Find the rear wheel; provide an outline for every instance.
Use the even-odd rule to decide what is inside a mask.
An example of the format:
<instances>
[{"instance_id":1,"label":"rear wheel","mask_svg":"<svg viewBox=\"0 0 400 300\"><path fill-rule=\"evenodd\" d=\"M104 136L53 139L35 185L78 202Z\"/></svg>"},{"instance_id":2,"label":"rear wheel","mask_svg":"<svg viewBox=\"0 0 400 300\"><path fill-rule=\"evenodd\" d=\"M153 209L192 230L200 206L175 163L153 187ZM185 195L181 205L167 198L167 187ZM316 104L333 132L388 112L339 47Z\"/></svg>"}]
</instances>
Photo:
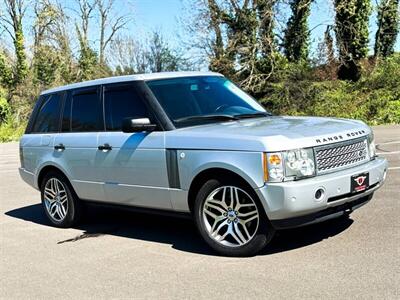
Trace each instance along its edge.
<instances>
[{"instance_id":1,"label":"rear wheel","mask_svg":"<svg viewBox=\"0 0 400 300\"><path fill-rule=\"evenodd\" d=\"M211 179L205 183L200 189L196 198L194 210L196 224L200 233L206 242L215 250L222 255L231 256L250 256L255 254L267 245L273 237L275 231L269 223L254 191L243 184L239 182L227 182L216 179Z\"/></svg>"},{"instance_id":2,"label":"rear wheel","mask_svg":"<svg viewBox=\"0 0 400 300\"><path fill-rule=\"evenodd\" d=\"M41 185L41 193L42 203L45 213L49 220L54 226L61 227L70 227L76 223L79 219L82 211L80 202L72 189L68 180L60 173L52 171L45 175Z\"/></svg>"}]
</instances>

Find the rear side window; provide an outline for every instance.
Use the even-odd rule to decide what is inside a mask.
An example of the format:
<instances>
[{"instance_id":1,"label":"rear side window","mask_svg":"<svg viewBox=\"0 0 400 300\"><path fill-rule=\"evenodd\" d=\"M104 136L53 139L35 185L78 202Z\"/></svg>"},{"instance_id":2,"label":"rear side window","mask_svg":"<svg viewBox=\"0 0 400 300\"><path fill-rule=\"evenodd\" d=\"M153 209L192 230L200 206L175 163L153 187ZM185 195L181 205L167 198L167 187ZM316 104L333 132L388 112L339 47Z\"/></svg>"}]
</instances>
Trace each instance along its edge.
<instances>
[{"instance_id":1,"label":"rear side window","mask_svg":"<svg viewBox=\"0 0 400 300\"><path fill-rule=\"evenodd\" d=\"M71 93L68 93L68 94L65 101L63 111L62 118L61 131L64 132L69 132L71 129L71 114L72 102L72 98Z\"/></svg>"},{"instance_id":2,"label":"rear side window","mask_svg":"<svg viewBox=\"0 0 400 300\"><path fill-rule=\"evenodd\" d=\"M33 133L44 133L57 132L59 128L60 115L60 111L62 96L61 94L52 94L54 95L45 96L37 114L32 130Z\"/></svg>"},{"instance_id":3,"label":"rear side window","mask_svg":"<svg viewBox=\"0 0 400 300\"><path fill-rule=\"evenodd\" d=\"M102 111L102 107L99 95L97 89L90 89L92 90L78 91L72 94L71 123L70 127L72 132L84 132L103 131Z\"/></svg>"},{"instance_id":4,"label":"rear side window","mask_svg":"<svg viewBox=\"0 0 400 300\"><path fill-rule=\"evenodd\" d=\"M128 118L148 118L149 114L147 108L138 95L133 87L128 85L122 86L106 86L104 91L105 111L106 126L106 130L111 131L121 131L123 119Z\"/></svg>"}]
</instances>

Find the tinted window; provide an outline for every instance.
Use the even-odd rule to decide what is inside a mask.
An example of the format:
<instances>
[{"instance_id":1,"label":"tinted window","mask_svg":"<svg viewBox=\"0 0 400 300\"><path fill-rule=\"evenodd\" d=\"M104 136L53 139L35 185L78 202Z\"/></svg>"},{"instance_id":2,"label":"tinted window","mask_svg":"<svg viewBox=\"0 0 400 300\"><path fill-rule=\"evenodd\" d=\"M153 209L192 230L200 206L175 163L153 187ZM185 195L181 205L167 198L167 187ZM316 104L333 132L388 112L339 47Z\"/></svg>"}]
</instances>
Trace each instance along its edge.
<instances>
[{"instance_id":1,"label":"tinted window","mask_svg":"<svg viewBox=\"0 0 400 300\"><path fill-rule=\"evenodd\" d=\"M97 90L89 90L91 91L80 92L73 94L72 99L71 127L71 131L76 132L100 131L103 130L102 119L102 111L101 102L97 92Z\"/></svg>"},{"instance_id":2,"label":"tinted window","mask_svg":"<svg viewBox=\"0 0 400 300\"><path fill-rule=\"evenodd\" d=\"M187 77L147 81L147 84L159 102L176 126L180 127L182 119L190 117L210 115L226 115L235 116L254 114L266 113L265 109L259 104L255 100L234 84L225 78L216 76L201 76L197 77ZM209 120L204 119L206 123Z\"/></svg>"},{"instance_id":3,"label":"tinted window","mask_svg":"<svg viewBox=\"0 0 400 300\"><path fill-rule=\"evenodd\" d=\"M54 95L46 96L43 100L43 102L37 114L36 120L33 127L32 131L37 133L48 132L57 132L59 128L60 112L60 106L62 98L60 94L52 94Z\"/></svg>"},{"instance_id":4,"label":"tinted window","mask_svg":"<svg viewBox=\"0 0 400 300\"><path fill-rule=\"evenodd\" d=\"M61 131L63 132L67 132L71 130L71 114L72 102L72 98L70 93L68 93L68 95L66 98L63 111L62 120Z\"/></svg>"},{"instance_id":5,"label":"tinted window","mask_svg":"<svg viewBox=\"0 0 400 300\"><path fill-rule=\"evenodd\" d=\"M122 126L123 119L128 118L141 118L148 117L148 111L145 105L141 100L135 91L133 87L129 86L121 86L119 87L106 87L104 94L105 108L106 125L106 129L112 131L120 131Z\"/></svg>"}]
</instances>

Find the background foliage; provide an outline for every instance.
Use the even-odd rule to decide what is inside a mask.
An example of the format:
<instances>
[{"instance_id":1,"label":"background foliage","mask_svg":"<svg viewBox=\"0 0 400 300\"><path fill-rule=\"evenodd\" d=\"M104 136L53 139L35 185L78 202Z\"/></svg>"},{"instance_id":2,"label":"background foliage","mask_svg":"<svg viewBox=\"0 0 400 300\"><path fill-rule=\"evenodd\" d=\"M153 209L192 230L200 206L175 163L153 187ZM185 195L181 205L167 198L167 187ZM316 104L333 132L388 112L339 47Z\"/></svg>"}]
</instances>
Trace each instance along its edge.
<instances>
[{"instance_id":1,"label":"background foliage","mask_svg":"<svg viewBox=\"0 0 400 300\"><path fill-rule=\"evenodd\" d=\"M145 39L137 39L133 28L126 28L133 16L131 12L119 9L117 0L73 0L69 1L49 0L0 0L0 141L16 140L22 134L33 105L41 90L74 82L110 76L152 72L204 69L206 63L211 70L223 73L261 101L268 109L277 114L327 116L359 119L371 124L400 123L400 93L398 79L400 75L400 53L395 53L394 49L399 29L399 0L379 0L376 6L369 0L331 0L336 20L331 24L322 24L326 29L318 48L311 56L309 18L311 7L317 5L315 0L185 0L189 7L189 13L186 17L182 14L181 27L191 39L182 38L181 47L172 47L158 29L150 32ZM377 28L374 41L369 40L369 20L373 10L377 11ZM132 34L124 35L122 29L128 29ZM282 12L288 12L288 19L282 18Z\"/></svg>"}]
</instances>

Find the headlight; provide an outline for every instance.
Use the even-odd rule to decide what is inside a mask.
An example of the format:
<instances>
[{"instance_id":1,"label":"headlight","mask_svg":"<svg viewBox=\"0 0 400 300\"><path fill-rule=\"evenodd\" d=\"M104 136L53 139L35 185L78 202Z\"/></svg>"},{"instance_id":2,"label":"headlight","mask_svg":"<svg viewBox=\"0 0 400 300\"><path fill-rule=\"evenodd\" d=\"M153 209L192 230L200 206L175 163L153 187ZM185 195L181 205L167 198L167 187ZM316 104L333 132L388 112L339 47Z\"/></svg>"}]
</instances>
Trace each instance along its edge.
<instances>
[{"instance_id":1,"label":"headlight","mask_svg":"<svg viewBox=\"0 0 400 300\"><path fill-rule=\"evenodd\" d=\"M293 177L298 178L311 176L315 175L315 171L314 156L313 151L310 147L309 149L300 149L288 151L284 152L285 168L285 177Z\"/></svg>"},{"instance_id":2,"label":"headlight","mask_svg":"<svg viewBox=\"0 0 400 300\"><path fill-rule=\"evenodd\" d=\"M368 141L369 153L370 159L374 159L376 155L376 148L374 140L374 136L371 130L371 134L368 137Z\"/></svg>"},{"instance_id":3,"label":"headlight","mask_svg":"<svg viewBox=\"0 0 400 300\"><path fill-rule=\"evenodd\" d=\"M272 182L278 182L283 181L284 176L283 165L282 154L278 152L279 153L266 153L264 158L266 163L266 168L264 168L264 178L269 181Z\"/></svg>"},{"instance_id":4,"label":"headlight","mask_svg":"<svg viewBox=\"0 0 400 300\"><path fill-rule=\"evenodd\" d=\"M297 179L301 178L315 175L315 171L314 154L312 148L307 149L299 149L281 152L271 153L266 153L264 157L265 164L264 167L264 177L265 181L274 182L278 182L282 181L286 178L291 179Z\"/></svg>"}]
</instances>

